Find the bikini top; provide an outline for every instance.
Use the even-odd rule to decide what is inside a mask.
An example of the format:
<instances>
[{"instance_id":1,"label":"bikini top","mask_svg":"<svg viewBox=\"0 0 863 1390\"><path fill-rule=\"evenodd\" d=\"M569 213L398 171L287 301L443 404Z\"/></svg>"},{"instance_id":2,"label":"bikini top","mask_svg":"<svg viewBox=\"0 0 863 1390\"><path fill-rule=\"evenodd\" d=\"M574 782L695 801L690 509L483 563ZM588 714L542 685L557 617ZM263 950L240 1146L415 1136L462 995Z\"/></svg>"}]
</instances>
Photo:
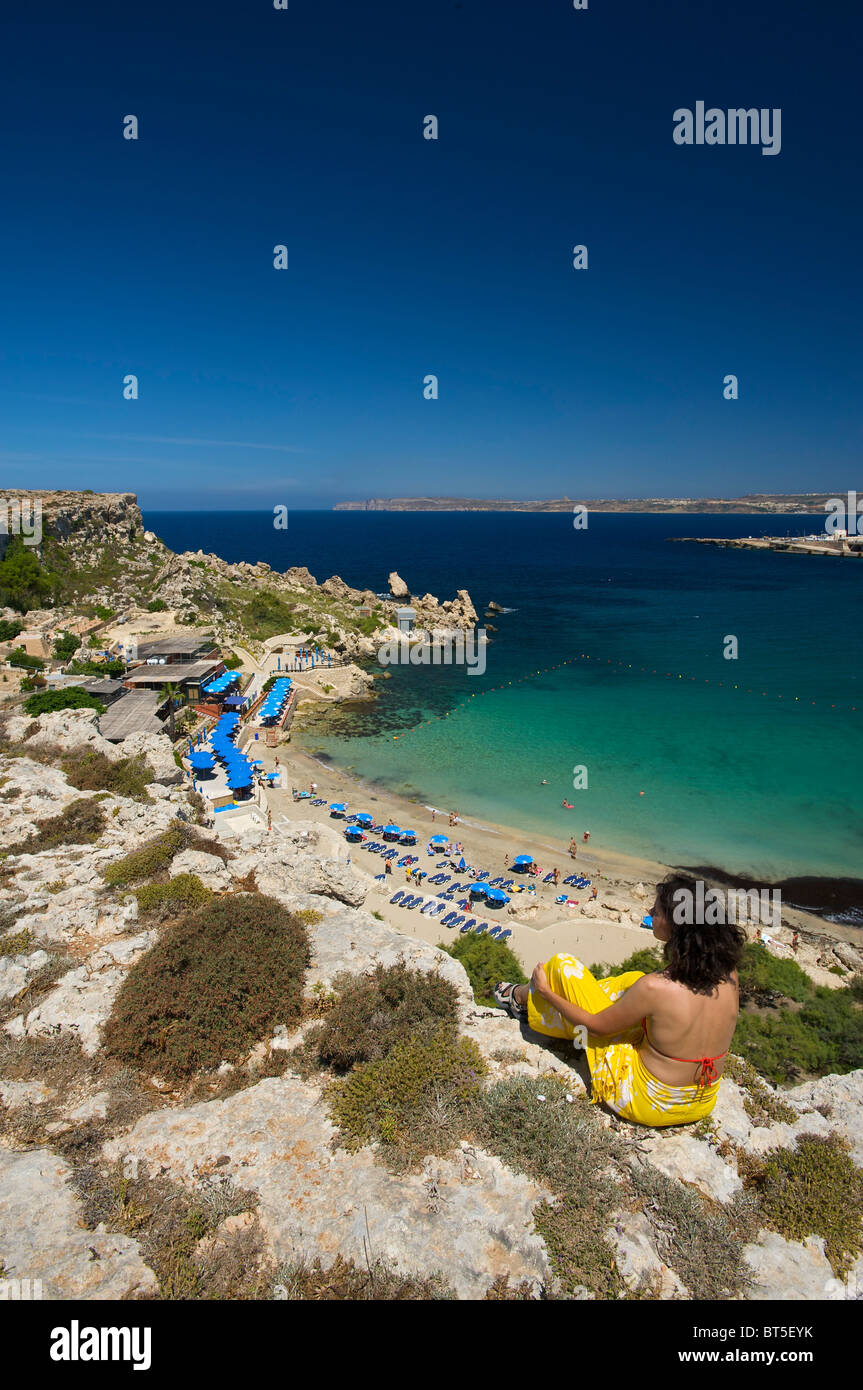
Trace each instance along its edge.
<instances>
[{"instance_id":1,"label":"bikini top","mask_svg":"<svg viewBox=\"0 0 863 1390\"><path fill-rule=\"evenodd\" d=\"M699 1087L706 1087L718 1081L719 1077L714 1064L727 1054L728 1049L712 1057L707 1056L696 1059L687 1059L672 1057L661 1052L650 1040L647 1030L647 1020L645 1016L642 1020L642 1027L645 1039L654 1051L664 1059L698 1065L701 1069L697 1083Z\"/></svg>"}]
</instances>

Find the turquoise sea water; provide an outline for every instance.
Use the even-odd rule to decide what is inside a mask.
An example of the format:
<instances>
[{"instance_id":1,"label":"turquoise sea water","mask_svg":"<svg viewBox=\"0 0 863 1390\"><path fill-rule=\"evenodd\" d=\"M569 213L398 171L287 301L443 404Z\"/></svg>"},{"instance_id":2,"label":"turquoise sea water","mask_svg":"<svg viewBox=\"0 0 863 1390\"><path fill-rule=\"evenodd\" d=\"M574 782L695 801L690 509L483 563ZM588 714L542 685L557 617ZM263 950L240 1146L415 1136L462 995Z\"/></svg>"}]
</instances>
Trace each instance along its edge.
<instances>
[{"instance_id":1,"label":"turquoise sea water","mask_svg":"<svg viewBox=\"0 0 863 1390\"><path fill-rule=\"evenodd\" d=\"M489 819L563 837L590 829L592 842L681 864L709 864L765 876L863 874L863 738L863 562L740 551L671 543L671 536L799 533L824 527L822 518L591 515L587 531L575 531L570 515L327 513L292 513L288 532L274 532L270 516L255 513L147 514L146 523L173 547L212 550L231 560L265 560L279 568L305 563L319 579L337 571L349 583L384 591L389 570L396 568L415 592L446 597L465 586L480 613L491 598L514 611L495 617L485 676L468 676L463 668L394 668L375 706L341 707L299 734L304 745L383 785L477 820ZM573 789L574 767L587 767L588 789ZM723 658L726 636L738 638L738 660Z\"/></svg>"}]
</instances>

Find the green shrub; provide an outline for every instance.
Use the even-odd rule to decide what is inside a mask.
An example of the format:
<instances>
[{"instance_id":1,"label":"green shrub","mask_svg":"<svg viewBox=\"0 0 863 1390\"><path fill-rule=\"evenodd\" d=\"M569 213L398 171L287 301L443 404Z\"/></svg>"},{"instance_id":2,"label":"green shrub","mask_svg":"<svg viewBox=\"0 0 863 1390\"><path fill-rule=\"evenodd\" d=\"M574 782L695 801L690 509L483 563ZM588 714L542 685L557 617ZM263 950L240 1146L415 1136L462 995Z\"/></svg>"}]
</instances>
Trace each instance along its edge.
<instances>
[{"instance_id":1,"label":"green shrub","mask_svg":"<svg viewBox=\"0 0 863 1390\"><path fill-rule=\"evenodd\" d=\"M166 611L167 605L164 600L156 598L148 602L146 606L148 612L157 612Z\"/></svg>"},{"instance_id":2,"label":"green shrub","mask_svg":"<svg viewBox=\"0 0 863 1390\"><path fill-rule=\"evenodd\" d=\"M210 889L206 887L196 875L189 873L184 873L176 876L165 883L150 883L134 891L140 911L146 913L161 911L176 912L189 911L209 901L213 895Z\"/></svg>"},{"instance_id":3,"label":"green shrub","mask_svg":"<svg viewBox=\"0 0 863 1390\"><path fill-rule=\"evenodd\" d=\"M24 711L34 718L44 713L70 709L86 708L96 710L99 714L104 713L104 704L79 687L68 687L61 690L49 690L30 696L24 703Z\"/></svg>"},{"instance_id":4,"label":"green shrub","mask_svg":"<svg viewBox=\"0 0 863 1390\"><path fill-rule=\"evenodd\" d=\"M370 973L360 977L342 976L333 983L339 998L315 1039L319 1057L326 1063L342 1068L383 1058L396 1045L421 1034L427 1034L443 1023L457 1024L457 992L451 984L438 975L407 969L403 963L387 969L379 965Z\"/></svg>"},{"instance_id":5,"label":"green shrub","mask_svg":"<svg viewBox=\"0 0 863 1390\"><path fill-rule=\"evenodd\" d=\"M5 642L14 640L24 629L24 624L13 620L0 620L0 642Z\"/></svg>"},{"instance_id":6,"label":"green shrub","mask_svg":"<svg viewBox=\"0 0 863 1390\"><path fill-rule=\"evenodd\" d=\"M848 1145L838 1136L801 1135L794 1149L777 1148L764 1155L763 1164L748 1180L757 1192L760 1210L765 1222L789 1240L800 1241L813 1234L824 1238L827 1256L839 1278L846 1273L854 1259L863 1249L863 1174L853 1163Z\"/></svg>"},{"instance_id":7,"label":"green shrub","mask_svg":"<svg viewBox=\"0 0 863 1390\"><path fill-rule=\"evenodd\" d=\"M80 790L103 790L115 795L141 800L148 800L147 788L153 781L153 773L143 755L113 761L100 751L81 747L61 756L60 767L70 784Z\"/></svg>"},{"instance_id":8,"label":"green shrub","mask_svg":"<svg viewBox=\"0 0 863 1390\"><path fill-rule=\"evenodd\" d=\"M355 1067L344 1079L333 1083L326 1092L334 1123L340 1128L342 1142L351 1149L375 1142L383 1146L384 1154L395 1166L404 1167L421 1160L426 1154L446 1152L457 1140L470 1103L478 1098L487 1067L474 1041L457 1035L449 1025L442 1025L430 1034L420 1034L396 1045L383 1059Z\"/></svg>"},{"instance_id":9,"label":"green shrub","mask_svg":"<svg viewBox=\"0 0 863 1390\"><path fill-rule=\"evenodd\" d=\"M739 971L740 991L742 999L764 994L775 993L799 1002L806 1000L813 994L815 986L804 971L792 959L781 959L772 955L763 944L750 942L744 947L743 957Z\"/></svg>"},{"instance_id":10,"label":"green shrub","mask_svg":"<svg viewBox=\"0 0 863 1390\"><path fill-rule=\"evenodd\" d=\"M471 933L459 937L451 944L440 942L440 948L462 964L468 976L477 1004L489 1007L496 1007L493 991L497 983L507 981L516 984L526 983L527 979L518 960L506 943L499 942L485 934L479 935Z\"/></svg>"},{"instance_id":11,"label":"green shrub","mask_svg":"<svg viewBox=\"0 0 863 1390\"><path fill-rule=\"evenodd\" d=\"M26 652L23 648L19 647L10 651L7 658L10 665L32 671L42 671L46 663L40 658L32 655Z\"/></svg>"},{"instance_id":12,"label":"green shrub","mask_svg":"<svg viewBox=\"0 0 863 1390\"><path fill-rule=\"evenodd\" d=\"M647 974L663 970L665 966L664 956L661 947L643 947L633 952L625 961L616 965L598 964L590 967L592 973L597 979L624 974L633 971L640 971Z\"/></svg>"},{"instance_id":13,"label":"green shrub","mask_svg":"<svg viewBox=\"0 0 863 1390\"><path fill-rule=\"evenodd\" d=\"M766 1016L743 1011L740 1015L734 1038L733 1049L747 1059L759 1073L775 1083L794 1081L803 1074L822 1075L833 1072L844 1073L863 1067L863 1011L860 1007L863 982L855 979L847 989L830 989L824 986L813 987L808 1000L800 1010L783 1007Z\"/></svg>"},{"instance_id":14,"label":"green shrub","mask_svg":"<svg viewBox=\"0 0 863 1390\"><path fill-rule=\"evenodd\" d=\"M279 902L254 892L216 898L164 933L156 944L133 966L121 986L105 1031L105 1048L129 1065L175 1080L185 1080L200 1070L214 1068L223 1061L236 1062L278 1024L292 1025L299 1017L303 977L310 955L306 931Z\"/></svg>"},{"instance_id":15,"label":"green shrub","mask_svg":"<svg viewBox=\"0 0 863 1390\"><path fill-rule=\"evenodd\" d=\"M104 872L105 882L112 886L125 886L154 876L167 869L173 859L187 844L187 836L184 825L178 822L148 841L138 849L132 851L120 860L109 865Z\"/></svg>"},{"instance_id":16,"label":"green shrub","mask_svg":"<svg viewBox=\"0 0 863 1390\"><path fill-rule=\"evenodd\" d=\"M251 636L261 641L292 629L294 615L292 607L278 596L270 592L263 591L258 593L244 606L243 615L244 626Z\"/></svg>"},{"instance_id":17,"label":"green shrub","mask_svg":"<svg viewBox=\"0 0 863 1390\"><path fill-rule=\"evenodd\" d=\"M68 844L83 844L96 842L105 827L104 813L98 803L92 798L71 801L58 815L36 820L34 832L23 841L3 848L6 854L38 853Z\"/></svg>"},{"instance_id":18,"label":"green shrub","mask_svg":"<svg viewBox=\"0 0 863 1390\"><path fill-rule=\"evenodd\" d=\"M53 647L54 656L60 660L64 660L73 657L81 643L81 638L65 630L59 637L54 640Z\"/></svg>"},{"instance_id":19,"label":"green shrub","mask_svg":"<svg viewBox=\"0 0 863 1390\"><path fill-rule=\"evenodd\" d=\"M10 607L23 614L29 610L41 607L43 601L51 591L51 580L34 551L33 547L24 544L22 537L13 534L10 538L0 563L0 607Z\"/></svg>"},{"instance_id":20,"label":"green shrub","mask_svg":"<svg viewBox=\"0 0 863 1390\"><path fill-rule=\"evenodd\" d=\"M0 937L0 956L15 956L29 951L33 943L33 936L29 929L24 929L15 933L6 933Z\"/></svg>"}]
</instances>

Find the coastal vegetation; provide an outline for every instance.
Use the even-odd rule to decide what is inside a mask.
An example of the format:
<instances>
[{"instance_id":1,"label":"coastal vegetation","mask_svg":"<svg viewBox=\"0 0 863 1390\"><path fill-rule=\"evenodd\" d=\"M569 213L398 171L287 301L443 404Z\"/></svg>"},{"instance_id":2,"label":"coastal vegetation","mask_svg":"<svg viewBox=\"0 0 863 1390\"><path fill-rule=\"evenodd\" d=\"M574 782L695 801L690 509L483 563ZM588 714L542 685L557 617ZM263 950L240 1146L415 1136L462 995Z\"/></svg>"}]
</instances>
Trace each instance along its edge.
<instances>
[{"instance_id":1,"label":"coastal vegetation","mask_svg":"<svg viewBox=\"0 0 863 1390\"><path fill-rule=\"evenodd\" d=\"M304 974L310 954L307 932L279 902L255 892L217 897L164 930L157 941L131 968L119 990L104 1035L106 1050L129 1066L177 1082L189 1081L196 1073L241 1060L252 1045L278 1025L298 1021Z\"/></svg>"},{"instance_id":2,"label":"coastal vegetation","mask_svg":"<svg viewBox=\"0 0 863 1390\"><path fill-rule=\"evenodd\" d=\"M2 855L4 859L11 855L30 853L39 853L71 844L86 844L95 842L104 830L106 822L101 806L94 798L80 798L71 802L56 815L35 820L33 832L22 841L4 846Z\"/></svg>"},{"instance_id":3,"label":"coastal vegetation","mask_svg":"<svg viewBox=\"0 0 863 1390\"><path fill-rule=\"evenodd\" d=\"M496 985L502 980L517 984L527 983L527 979L515 954L505 943L497 941L486 934L469 933L456 939L451 945L444 942L439 943L441 949L461 963L468 976L476 1003L486 1007L498 1007L493 992Z\"/></svg>"},{"instance_id":4,"label":"coastal vegetation","mask_svg":"<svg viewBox=\"0 0 863 1390\"><path fill-rule=\"evenodd\" d=\"M397 1170L414 1167L428 1154L442 1154L451 1150L461 1135L471 1104L479 1098L487 1066L475 1042L443 1024L428 1034L420 1034L398 1043L381 1059L356 1066L344 1079L333 1082L325 1092L333 1122L339 1127L341 1142L350 1149L373 1143L386 1163Z\"/></svg>"},{"instance_id":5,"label":"coastal vegetation","mask_svg":"<svg viewBox=\"0 0 863 1390\"><path fill-rule=\"evenodd\" d=\"M61 710L86 708L95 710L99 713L105 713L103 703L79 687L67 687L63 689L42 691L32 695L24 702L24 711L34 719L43 714Z\"/></svg>"},{"instance_id":6,"label":"coastal vegetation","mask_svg":"<svg viewBox=\"0 0 863 1390\"><path fill-rule=\"evenodd\" d=\"M824 1238L827 1256L837 1276L842 1278L863 1248L863 1175L851 1158L848 1144L835 1134L827 1136L802 1135L794 1148L778 1148L768 1151L761 1160L748 1159L746 1184L749 1191L756 1193L762 1222L791 1241L800 1241L813 1234Z\"/></svg>"},{"instance_id":7,"label":"coastal vegetation","mask_svg":"<svg viewBox=\"0 0 863 1390\"><path fill-rule=\"evenodd\" d=\"M105 881L109 886L122 887L145 881L159 881L159 875L165 875L172 860L182 849L203 849L210 854L214 854L226 861L231 858L231 852L219 843L205 839L191 826L185 823L177 822L107 867L104 872Z\"/></svg>"},{"instance_id":8,"label":"coastal vegetation","mask_svg":"<svg viewBox=\"0 0 863 1390\"><path fill-rule=\"evenodd\" d=\"M359 977L340 977L334 983L335 1003L310 1040L322 1062L344 1070L358 1063L381 1060L397 1045L418 1036L433 1032L438 1025L445 1024L455 1027L457 1019L457 995L453 986L443 978L412 970L401 964L388 968L379 965L373 972Z\"/></svg>"}]
</instances>

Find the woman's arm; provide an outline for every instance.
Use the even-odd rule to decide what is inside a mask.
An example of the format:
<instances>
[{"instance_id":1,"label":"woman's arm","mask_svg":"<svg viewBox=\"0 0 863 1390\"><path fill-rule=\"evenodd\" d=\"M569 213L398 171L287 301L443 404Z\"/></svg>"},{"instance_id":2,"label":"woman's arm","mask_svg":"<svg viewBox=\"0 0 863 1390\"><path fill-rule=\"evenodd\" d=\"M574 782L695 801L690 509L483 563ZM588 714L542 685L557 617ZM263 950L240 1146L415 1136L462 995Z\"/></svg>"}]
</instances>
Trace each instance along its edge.
<instances>
[{"instance_id":1,"label":"woman's arm","mask_svg":"<svg viewBox=\"0 0 863 1390\"><path fill-rule=\"evenodd\" d=\"M609 1036L626 1031L651 1012L655 999L656 986L653 975L646 975L625 991L619 1000L600 1012L592 1013L577 1006L550 989L543 966L539 964L535 969L531 981L531 989L545 999L566 1019L577 1027L583 1027L596 1036Z\"/></svg>"}]
</instances>

